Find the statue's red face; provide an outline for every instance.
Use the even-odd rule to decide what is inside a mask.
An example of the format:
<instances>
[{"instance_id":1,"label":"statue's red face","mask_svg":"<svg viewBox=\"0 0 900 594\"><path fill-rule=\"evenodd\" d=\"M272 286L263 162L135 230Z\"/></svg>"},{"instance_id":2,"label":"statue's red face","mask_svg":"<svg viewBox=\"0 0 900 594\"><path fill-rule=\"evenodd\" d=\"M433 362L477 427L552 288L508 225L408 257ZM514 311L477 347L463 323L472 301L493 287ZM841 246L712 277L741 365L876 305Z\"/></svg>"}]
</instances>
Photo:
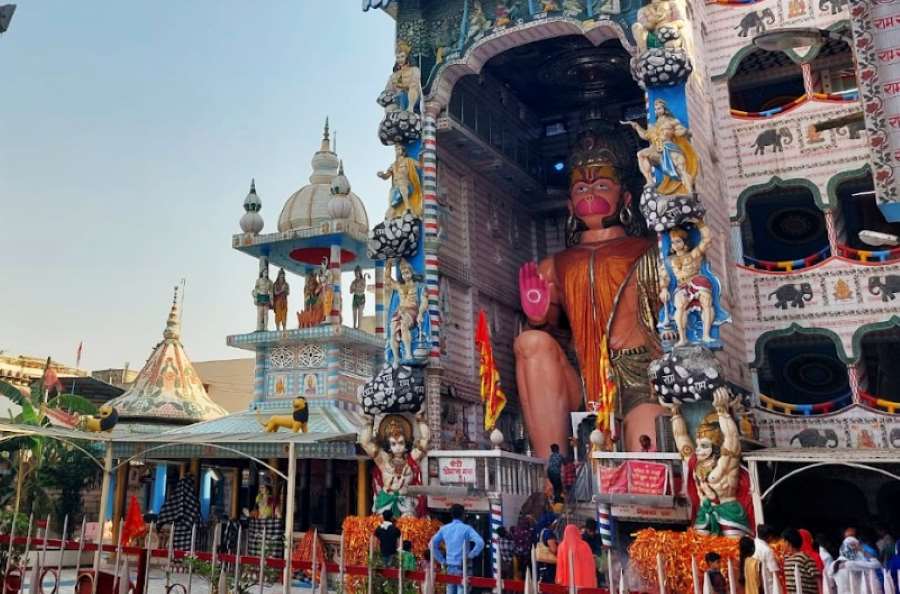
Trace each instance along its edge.
<instances>
[{"instance_id":1,"label":"statue's red face","mask_svg":"<svg viewBox=\"0 0 900 594\"><path fill-rule=\"evenodd\" d=\"M570 209L590 229L599 229L604 227L604 221L617 212L623 197L622 186L614 179L608 177L609 173L607 168L598 168L589 167L576 169L573 173L570 188Z\"/></svg>"}]
</instances>

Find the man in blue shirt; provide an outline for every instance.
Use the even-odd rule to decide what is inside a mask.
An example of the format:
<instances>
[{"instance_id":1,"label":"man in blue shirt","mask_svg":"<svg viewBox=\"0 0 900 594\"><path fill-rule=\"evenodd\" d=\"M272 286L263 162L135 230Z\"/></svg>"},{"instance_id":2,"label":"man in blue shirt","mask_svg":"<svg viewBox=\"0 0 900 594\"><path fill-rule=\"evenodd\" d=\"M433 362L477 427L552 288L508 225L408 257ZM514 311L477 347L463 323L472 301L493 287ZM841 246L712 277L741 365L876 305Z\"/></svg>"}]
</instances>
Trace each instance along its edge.
<instances>
[{"instance_id":1,"label":"man in blue shirt","mask_svg":"<svg viewBox=\"0 0 900 594\"><path fill-rule=\"evenodd\" d=\"M462 575L463 554L464 546L467 553L467 559L471 560L480 554L484 546L484 540L472 527L462 521L464 514L464 507L459 504L455 504L450 508L452 521L441 528L431 541L431 548L434 552L434 558L446 567L446 573L453 575ZM463 590L460 585L447 584L447 594L457 594ZM441 542L445 546L446 556L440 548ZM469 542L474 545L470 549Z\"/></svg>"}]
</instances>

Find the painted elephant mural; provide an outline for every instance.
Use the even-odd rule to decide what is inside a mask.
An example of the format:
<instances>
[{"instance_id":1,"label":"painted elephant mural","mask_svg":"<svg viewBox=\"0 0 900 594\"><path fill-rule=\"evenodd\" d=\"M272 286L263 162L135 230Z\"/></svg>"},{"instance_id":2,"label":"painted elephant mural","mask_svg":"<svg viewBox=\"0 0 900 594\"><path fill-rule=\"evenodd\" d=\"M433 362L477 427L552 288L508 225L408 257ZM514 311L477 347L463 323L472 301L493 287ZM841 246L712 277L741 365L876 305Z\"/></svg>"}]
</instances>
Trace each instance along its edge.
<instances>
[{"instance_id":1,"label":"painted elephant mural","mask_svg":"<svg viewBox=\"0 0 900 594\"><path fill-rule=\"evenodd\" d=\"M840 136L848 136L849 139L861 139L861 133L865 131L865 122L863 121L853 123L847 124L836 129L836 133Z\"/></svg>"},{"instance_id":2,"label":"painted elephant mural","mask_svg":"<svg viewBox=\"0 0 900 594\"><path fill-rule=\"evenodd\" d=\"M876 276L870 277L868 285L869 291L872 295L880 295L883 302L887 302L896 299L895 293L900 292L900 275L887 275L882 277Z\"/></svg>"},{"instance_id":3,"label":"painted elephant mural","mask_svg":"<svg viewBox=\"0 0 900 594\"><path fill-rule=\"evenodd\" d=\"M835 448L838 444L837 432L833 429L822 429L806 428L792 436L789 443L792 447L795 441L799 442L801 448L824 447Z\"/></svg>"},{"instance_id":4,"label":"painted elephant mural","mask_svg":"<svg viewBox=\"0 0 900 594\"><path fill-rule=\"evenodd\" d=\"M776 299L775 307L786 310L790 304L790 308L805 308L805 303L813 300L813 291L810 283L801 283L799 286L795 284L786 284L779 287L767 296L770 301L774 295Z\"/></svg>"},{"instance_id":5,"label":"painted elephant mural","mask_svg":"<svg viewBox=\"0 0 900 594\"><path fill-rule=\"evenodd\" d=\"M772 153L779 152L783 152L783 146L788 145L792 142L793 138L789 129L785 127L777 128L773 128L760 133L751 147L755 147L754 154L757 155L765 154L766 147L772 147Z\"/></svg>"},{"instance_id":6,"label":"painted elephant mural","mask_svg":"<svg viewBox=\"0 0 900 594\"><path fill-rule=\"evenodd\" d=\"M836 14L840 12L849 5L849 0L819 0L819 10L827 12L830 8L831 14Z\"/></svg>"},{"instance_id":7,"label":"painted elephant mural","mask_svg":"<svg viewBox=\"0 0 900 594\"><path fill-rule=\"evenodd\" d=\"M892 447L900 448L900 427L895 427L891 429L889 436L889 441Z\"/></svg>"},{"instance_id":8,"label":"painted elephant mural","mask_svg":"<svg viewBox=\"0 0 900 594\"><path fill-rule=\"evenodd\" d=\"M735 30L740 29L738 33L738 37L747 37L750 31L753 30L754 34L760 34L766 31L768 25L772 25L776 22L776 18L773 12L770 8L766 8L761 11L752 11L747 13L741 20L738 25L734 27Z\"/></svg>"}]
</instances>

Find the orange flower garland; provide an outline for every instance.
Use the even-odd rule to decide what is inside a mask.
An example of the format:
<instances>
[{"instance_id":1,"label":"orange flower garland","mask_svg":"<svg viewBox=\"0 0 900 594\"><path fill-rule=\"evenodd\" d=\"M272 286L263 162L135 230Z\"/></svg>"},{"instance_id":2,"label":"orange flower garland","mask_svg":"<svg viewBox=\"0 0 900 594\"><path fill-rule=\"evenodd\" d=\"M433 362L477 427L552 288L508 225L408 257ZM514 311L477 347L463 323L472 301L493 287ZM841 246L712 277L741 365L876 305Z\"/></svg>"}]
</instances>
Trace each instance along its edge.
<instances>
[{"instance_id":1,"label":"orange flower garland","mask_svg":"<svg viewBox=\"0 0 900 594\"><path fill-rule=\"evenodd\" d=\"M691 557L697 558L700 580L706 570L705 555L713 550L722 557L721 567L723 575L728 579L727 565L729 558L732 562L736 576L738 572L739 552L737 539L727 537L703 535L690 528L686 532L660 531L652 529L644 529L636 533L634 541L629 549L629 555L643 581L652 586L653 591L658 591L657 568L657 555L662 554L669 592L693 593Z\"/></svg>"}]
</instances>

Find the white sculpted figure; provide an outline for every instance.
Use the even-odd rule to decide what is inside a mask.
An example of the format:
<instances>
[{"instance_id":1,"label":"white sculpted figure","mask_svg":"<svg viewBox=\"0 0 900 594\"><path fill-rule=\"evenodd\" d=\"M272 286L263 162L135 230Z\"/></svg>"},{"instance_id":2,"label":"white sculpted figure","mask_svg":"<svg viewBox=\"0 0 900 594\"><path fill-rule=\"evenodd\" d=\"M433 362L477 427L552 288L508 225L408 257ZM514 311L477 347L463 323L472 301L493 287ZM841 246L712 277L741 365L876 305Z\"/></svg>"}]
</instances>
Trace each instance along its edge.
<instances>
[{"instance_id":1,"label":"white sculpted figure","mask_svg":"<svg viewBox=\"0 0 900 594\"><path fill-rule=\"evenodd\" d=\"M395 515L415 516L417 498L407 494L407 488L411 485L421 484L420 462L427 453L431 434L429 427L421 415L416 418L418 438L414 438L412 423L401 415L387 415L382 421L376 435L374 418L371 426L364 427L360 433L359 444L373 460L380 472L381 478L373 505L373 512L378 513L391 509Z\"/></svg>"},{"instance_id":2,"label":"white sculpted figure","mask_svg":"<svg viewBox=\"0 0 900 594\"><path fill-rule=\"evenodd\" d=\"M420 280L407 260L399 259L399 279L393 279L394 259L387 259L385 263L385 273L384 288L389 296L392 290L398 293L398 303L390 321L390 347L393 358L393 364L396 368L401 362L401 343L406 359L413 358L413 330L419 328L426 314L428 304L424 296Z\"/></svg>"},{"instance_id":3,"label":"white sculpted figure","mask_svg":"<svg viewBox=\"0 0 900 594\"><path fill-rule=\"evenodd\" d=\"M730 413L731 396L727 388L721 387L714 392L713 401L715 412L705 417L696 431L696 444L691 438L678 404L663 404L672 410L672 426L676 444L683 459L687 461L700 500L694 527L701 533L738 537L749 533L748 517L741 503L737 500L740 474L741 445L738 428Z\"/></svg>"},{"instance_id":4,"label":"white sculpted figure","mask_svg":"<svg viewBox=\"0 0 900 594\"><path fill-rule=\"evenodd\" d=\"M713 304L712 282L701 274L701 267L711 243L710 229L702 223L697 225L701 236L698 245L692 249L687 245L688 233L682 229L674 229L669 232L672 253L668 258L676 279L676 287L674 293L674 319L679 338L677 346L687 345L687 326L688 314L692 308L699 309L702 323L702 341L712 342L711 331L715 314ZM668 271L664 265L659 265L659 272L661 286L660 297L663 303L667 304L669 297L668 287L670 280Z\"/></svg>"},{"instance_id":5,"label":"white sculpted figure","mask_svg":"<svg viewBox=\"0 0 900 594\"><path fill-rule=\"evenodd\" d=\"M366 298L367 284L367 275L363 273L361 267L357 265L354 270L354 278L349 287L352 297L353 327L357 329L361 327Z\"/></svg>"},{"instance_id":6,"label":"white sculpted figure","mask_svg":"<svg viewBox=\"0 0 900 594\"><path fill-rule=\"evenodd\" d=\"M395 51L395 65L384 90L395 93L395 105L402 110L413 112L420 100L422 95L420 69L409 62L411 47L406 41L401 40L397 43Z\"/></svg>"},{"instance_id":7,"label":"white sculpted figure","mask_svg":"<svg viewBox=\"0 0 900 594\"><path fill-rule=\"evenodd\" d=\"M674 0L651 0L648 4L638 10L636 21L632 26L632 30L637 46L639 55L653 48L662 48L673 49L682 47L681 30L683 22L679 17Z\"/></svg>"},{"instance_id":8,"label":"white sculpted figure","mask_svg":"<svg viewBox=\"0 0 900 594\"><path fill-rule=\"evenodd\" d=\"M268 313L272 307L273 301L273 292L274 286L268 274L268 266L260 270L259 276L255 284L252 294L254 302L257 308L257 331L267 331Z\"/></svg>"}]
</instances>

